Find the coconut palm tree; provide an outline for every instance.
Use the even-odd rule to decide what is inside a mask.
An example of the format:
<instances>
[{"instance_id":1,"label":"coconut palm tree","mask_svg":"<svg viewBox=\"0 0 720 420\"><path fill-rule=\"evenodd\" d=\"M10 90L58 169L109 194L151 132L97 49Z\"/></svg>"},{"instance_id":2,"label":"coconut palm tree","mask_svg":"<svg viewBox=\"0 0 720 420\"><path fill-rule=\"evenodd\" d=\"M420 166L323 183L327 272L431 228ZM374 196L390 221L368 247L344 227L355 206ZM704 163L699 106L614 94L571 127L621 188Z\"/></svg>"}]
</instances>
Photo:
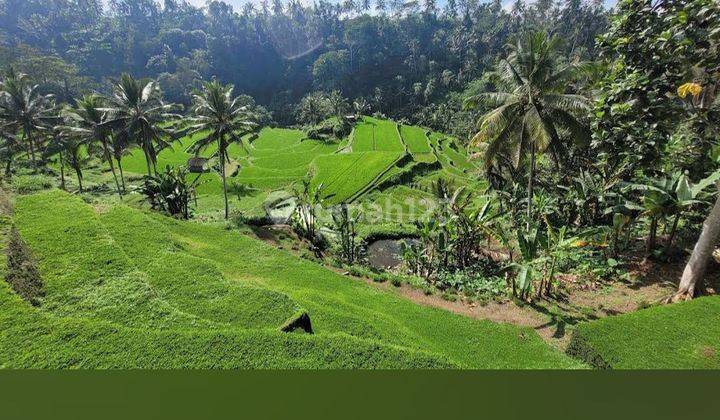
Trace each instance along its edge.
<instances>
[{"instance_id":1,"label":"coconut palm tree","mask_svg":"<svg viewBox=\"0 0 720 420\"><path fill-rule=\"evenodd\" d=\"M36 155L40 148L38 143L40 138L36 133L46 131L55 118L52 114L54 110L52 95L45 95L41 94L37 85L30 85L26 75L15 71L11 66L0 84L0 127L6 131L22 133L20 142L26 144L28 153L34 164L37 164Z\"/></svg>"},{"instance_id":2,"label":"coconut palm tree","mask_svg":"<svg viewBox=\"0 0 720 420\"><path fill-rule=\"evenodd\" d=\"M110 114L103 126L118 130L131 141L135 143L143 150L146 160L148 174L157 173L157 155L161 149L171 146L167 140L175 134L173 130L166 128L164 123L180 118L174 112L180 109L178 105L164 103L158 84L154 81L138 81L128 74L123 74L113 90L113 94L107 99L109 106L105 110Z\"/></svg>"},{"instance_id":3,"label":"coconut palm tree","mask_svg":"<svg viewBox=\"0 0 720 420\"><path fill-rule=\"evenodd\" d=\"M107 123L107 114L103 109L103 103L102 98L98 95L87 95L77 101L74 108L66 108L63 113L65 120L71 125L61 127L62 130L71 133L76 136L84 138L85 143L90 144L96 141L100 143L102 150L103 159L108 163L114 179L118 195L122 200L122 192L113 161L111 139L111 130Z\"/></svg>"},{"instance_id":4,"label":"coconut palm tree","mask_svg":"<svg viewBox=\"0 0 720 420\"><path fill-rule=\"evenodd\" d=\"M586 66L582 63L575 62L562 66L558 66L557 53L560 40L555 37L550 38L542 31L527 35L511 46L509 56L499 63L496 72L498 92L486 92L466 100L466 106L471 108L483 103L493 108L478 120L479 130L472 140L472 144L485 146L484 157L488 168L496 161L509 160L517 167L523 162L528 162L528 179L527 183L528 199L528 225L532 215L532 203L537 157L541 153L550 151L557 165L567 149L562 142L564 134L577 142L588 142L590 137L589 129L579 121L575 113L588 110L589 102L583 95L565 93L573 80Z\"/></svg>"},{"instance_id":5,"label":"coconut palm tree","mask_svg":"<svg viewBox=\"0 0 720 420\"><path fill-rule=\"evenodd\" d=\"M229 161L227 150L230 143L239 143L244 149L246 147L244 138L250 134L254 136L258 129L257 118L253 111L245 106L241 106L238 98L233 96L233 85L222 85L216 80L204 83L202 89L193 95L193 116L190 120L189 135L201 135L188 150L198 155L203 151L212 146L216 147L214 155L219 161L224 193L225 213L225 218L229 218L229 210L226 174L226 165Z\"/></svg>"},{"instance_id":6,"label":"coconut palm tree","mask_svg":"<svg viewBox=\"0 0 720 420\"><path fill-rule=\"evenodd\" d=\"M0 126L0 159L4 160L5 164L5 177L9 178L12 174L12 164L15 156L22 150L17 136L8 130L3 130Z\"/></svg>"},{"instance_id":7,"label":"coconut palm tree","mask_svg":"<svg viewBox=\"0 0 720 420\"><path fill-rule=\"evenodd\" d=\"M88 159L84 152L87 151L89 145L87 137L80 135L70 130L57 129L53 133L53 135L44 154L46 158L54 155L58 155L64 182L64 168L67 163L70 167L75 171L78 183L79 192L83 193L83 176L82 169Z\"/></svg>"}]
</instances>

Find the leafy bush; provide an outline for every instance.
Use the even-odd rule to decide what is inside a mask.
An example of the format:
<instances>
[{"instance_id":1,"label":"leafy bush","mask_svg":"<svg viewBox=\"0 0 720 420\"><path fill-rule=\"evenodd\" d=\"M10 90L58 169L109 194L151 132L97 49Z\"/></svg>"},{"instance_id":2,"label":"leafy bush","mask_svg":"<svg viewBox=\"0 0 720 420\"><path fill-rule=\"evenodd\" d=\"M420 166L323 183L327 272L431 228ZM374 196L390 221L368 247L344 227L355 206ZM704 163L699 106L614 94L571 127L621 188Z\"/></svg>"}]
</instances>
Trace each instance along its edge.
<instances>
[{"instance_id":1,"label":"leafy bush","mask_svg":"<svg viewBox=\"0 0 720 420\"><path fill-rule=\"evenodd\" d=\"M188 182L188 173L187 168L183 167L174 168L167 165L165 171L154 176L148 176L144 178L144 182L141 191L153 208L167 212L170 216L179 216L185 219L189 219L189 203L193 195L195 194L194 185Z\"/></svg>"}]
</instances>

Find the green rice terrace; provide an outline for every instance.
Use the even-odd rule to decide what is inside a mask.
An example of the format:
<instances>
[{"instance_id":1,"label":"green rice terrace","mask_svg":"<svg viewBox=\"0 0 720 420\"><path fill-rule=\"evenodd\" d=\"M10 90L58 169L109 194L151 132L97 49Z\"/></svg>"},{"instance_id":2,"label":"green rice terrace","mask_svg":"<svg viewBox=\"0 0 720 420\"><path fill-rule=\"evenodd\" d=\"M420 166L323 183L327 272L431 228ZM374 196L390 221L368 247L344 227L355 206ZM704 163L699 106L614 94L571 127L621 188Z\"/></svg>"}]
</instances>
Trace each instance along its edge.
<instances>
[{"instance_id":1,"label":"green rice terrace","mask_svg":"<svg viewBox=\"0 0 720 420\"><path fill-rule=\"evenodd\" d=\"M652 0L473 2L256 2L124 0L112 1L0 1L0 250L0 369L720 369L720 5L714 0Z\"/></svg>"},{"instance_id":2,"label":"green rice terrace","mask_svg":"<svg viewBox=\"0 0 720 420\"><path fill-rule=\"evenodd\" d=\"M718 367L720 311L717 298L706 298L669 308L649 309L633 314L578 325L565 353L530 327L469 317L435 304L420 304L399 289L377 287L262 240L246 230L230 228L217 217L222 201L222 182L215 173L187 174L198 184L196 212L205 222L177 220L147 209L133 192L122 201L100 187L110 182L108 171L90 167L83 196L47 189L56 182L46 177L37 186L21 175L3 194L2 242L9 259L2 269L8 279L36 276L42 287L21 289L12 281L0 283L0 367L13 368L555 368ZM366 236L403 236L437 204L429 188L435 180L467 177L475 168L466 151L451 137L387 120L364 118L345 141L334 143L308 139L300 129L265 128L245 147L235 145L229 149L232 185L246 187L231 198L232 206L259 216L273 197L288 198L302 179L322 188L323 202L342 203L360 202L379 213L379 219L359 225ZM158 166L183 167L193 155L186 151L192 137L179 139L158 154ZM122 161L128 184L138 183L147 164L137 150ZM694 311L716 319L685 329ZM636 350L658 347L651 358ZM658 317L667 320L662 330L654 331ZM486 187L479 181L467 185L478 191ZM688 337L686 347L672 344Z\"/></svg>"}]
</instances>

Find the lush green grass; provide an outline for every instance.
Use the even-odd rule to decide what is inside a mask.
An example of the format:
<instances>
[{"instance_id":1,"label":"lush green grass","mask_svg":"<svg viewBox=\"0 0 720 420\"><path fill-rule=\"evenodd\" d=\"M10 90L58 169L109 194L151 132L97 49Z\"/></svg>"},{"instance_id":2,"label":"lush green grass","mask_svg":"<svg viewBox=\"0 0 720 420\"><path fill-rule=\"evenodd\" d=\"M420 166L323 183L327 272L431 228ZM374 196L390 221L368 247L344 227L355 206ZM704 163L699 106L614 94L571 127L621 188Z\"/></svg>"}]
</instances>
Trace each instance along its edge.
<instances>
[{"instance_id":1,"label":"lush green grass","mask_svg":"<svg viewBox=\"0 0 720 420\"><path fill-rule=\"evenodd\" d=\"M405 152L406 150L401 138L400 137L397 124L388 120L382 120L368 117L364 120L373 124L375 131L375 151L400 152Z\"/></svg>"},{"instance_id":2,"label":"lush green grass","mask_svg":"<svg viewBox=\"0 0 720 420\"><path fill-rule=\"evenodd\" d=\"M407 146L408 152L414 155L417 154L431 153L432 151L430 146L424 129L414 126L400 125L400 133L403 140Z\"/></svg>"},{"instance_id":3,"label":"lush green grass","mask_svg":"<svg viewBox=\"0 0 720 420\"><path fill-rule=\"evenodd\" d=\"M99 214L100 219L103 224L110 227L111 236L137 267L141 267L147 274L148 281L161 298L183 311L213 322L248 328L275 327L281 326L301 315L302 309L286 295L227 281L211 261L189 255L183 251L181 246L171 240L169 233L162 224L146 216L137 210L124 206L115 206Z\"/></svg>"},{"instance_id":4,"label":"lush green grass","mask_svg":"<svg viewBox=\"0 0 720 420\"><path fill-rule=\"evenodd\" d=\"M436 367L453 365L472 368L526 368L575 367L579 364L547 346L531 329L474 320L437 309L417 305L399 296L346 277L220 226L185 222L124 207L94 210L78 199L57 191L19 198L15 220L40 261L41 272L48 287L48 302L60 291L81 290L62 302L68 307L76 305L83 309L59 310L56 305L33 308L18 299L4 284L0 291L0 359L5 367ZM204 284L196 284L199 300L229 293L231 283L287 296L309 313L315 335L290 334L271 329L245 329L232 324L233 315L212 311L207 304L231 310L224 300L193 303L186 287L191 277ZM107 284L123 283L122 293L106 293ZM86 295L104 299L105 305L89 305ZM142 288L146 294L133 293L131 285ZM163 269L170 273L158 281ZM58 241L47 241L42 238L59 237ZM192 315L175 308L193 310ZM188 271L179 274L174 266ZM109 313L108 306L118 307Z\"/></svg>"},{"instance_id":5,"label":"lush green grass","mask_svg":"<svg viewBox=\"0 0 720 420\"><path fill-rule=\"evenodd\" d=\"M413 188L403 185L399 185L382 192L371 194L368 198L372 204L368 207L368 211L379 213L367 215L375 220L385 223L394 221L405 223L411 223L416 220L420 220L429 217L431 209L434 208L436 202L433 195L429 192Z\"/></svg>"},{"instance_id":6,"label":"lush green grass","mask_svg":"<svg viewBox=\"0 0 720 420\"><path fill-rule=\"evenodd\" d=\"M580 324L575 331L568 349L569 353L582 359L595 367L623 369L695 369L720 368L720 297L704 297L687 302L650 308L629 314L606 318L588 323Z\"/></svg>"},{"instance_id":7,"label":"lush green grass","mask_svg":"<svg viewBox=\"0 0 720 420\"><path fill-rule=\"evenodd\" d=\"M116 221L110 234L96 214L78 198L56 191L18 198L16 225L39 259L41 273L46 279L47 296L43 301L43 308L64 316L91 316L134 327L146 325L155 328L165 328L177 325L205 328L214 324L227 324L245 327L279 327L299 315L300 308L285 295L245 287L227 282L213 264L177 252L160 225L150 223L139 213L126 207L115 207L102 215L103 219Z\"/></svg>"},{"instance_id":8,"label":"lush green grass","mask_svg":"<svg viewBox=\"0 0 720 420\"><path fill-rule=\"evenodd\" d=\"M367 188L402 157L402 154L386 152L365 152L363 153L351 153L320 156L313 162L313 170L314 176L312 182L315 186L322 184L324 193L329 204L333 204L348 201Z\"/></svg>"},{"instance_id":9,"label":"lush green grass","mask_svg":"<svg viewBox=\"0 0 720 420\"><path fill-rule=\"evenodd\" d=\"M352 146L353 152L375 151L374 128L372 124L365 122L360 122L354 127Z\"/></svg>"},{"instance_id":10,"label":"lush green grass","mask_svg":"<svg viewBox=\"0 0 720 420\"><path fill-rule=\"evenodd\" d=\"M532 329L469 319L438 309L420 306L390 292L380 290L332 272L312 262L295 258L283 251L277 250L263 243L219 227L176 221L156 216L163 221L175 241L191 254L213 261L228 279L254 283L286 294L309 312L316 335L343 332L357 337L430 352L443 355L462 366L478 368L485 367L501 368L518 367L572 367L578 364L547 346Z\"/></svg>"},{"instance_id":11,"label":"lush green grass","mask_svg":"<svg viewBox=\"0 0 720 420\"><path fill-rule=\"evenodd\" d=\"M454 366L443 355L432 355L421 349L409 349L338 333L310 335L279 332L276 328L245 329L238 326L237 317L243 313L233 305L252 307L263 301L263 296L282 297L282 293L265 291L261 294L235 294L237 290L260 290L245 283L222 280L218 269L208 260L183 252L181 243L173 240L163 224L172 220L161 217L154 219L137 210L121 207L102 212L102 224L91 208L78 199L58 191L19 198L14 221L36 254L48 295L39 308L31 306L16 295L6 282L0 282L0 367L7 368L418 368ZM278 312L289 299L281 298L262 307L255 320L269 317L264 311ZM215 319L211 321L181 312L166 302L166 298L200 315ZM4 249L8 218L0 220L0 244ZM148 269L148 273L138 271L136 264ZM3 262L0 271L7 270Z\"/></svg>"},{"instance_id":12,"label":"lush green grass","mask_svg":"<svg viewBox=\"0 0 720 420\"><path fill-rule=\"evenodd\" d=\"M363 122L357 124L354 130L353 139L353 152L381 151L390 152L405 152L405 147L399 134L397 125L393 122L388 120L382 120L369 117L364 117Z\"/></svg>"}]
</instances>

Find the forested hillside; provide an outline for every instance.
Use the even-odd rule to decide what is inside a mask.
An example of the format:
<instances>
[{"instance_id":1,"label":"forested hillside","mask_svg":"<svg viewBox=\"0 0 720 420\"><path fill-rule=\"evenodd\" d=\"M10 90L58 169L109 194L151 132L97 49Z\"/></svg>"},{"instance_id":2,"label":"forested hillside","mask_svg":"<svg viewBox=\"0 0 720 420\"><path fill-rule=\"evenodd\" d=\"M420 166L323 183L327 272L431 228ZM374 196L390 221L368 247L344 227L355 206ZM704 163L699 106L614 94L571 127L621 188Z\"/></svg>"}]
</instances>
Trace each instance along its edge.
<instances>
[{"instance_id":1,"label":"forested hillside","mask_svg":"<svg viewBox=\"0 0 720 420\"><path fill-rule=\"evenodd\" d=\"M0 61L13 64L42 84L43 89L65 101L91 88L107 90L109 80L124 72L140 77L157 78L168 101L190 105L191 93L204 78L217 77L223 82L235 84L237 93L249 94L272 112L276 121L285 125L297 122L293 106L312 91L337 91L350 100L364 98L371 110L454 134L469 134L473 117L460 111L464 91L476 91L488 82L482 75L489 70L511 39L525 30L544 29L565 40L564 52L567 57L592 58L595 54L595 38L607 28L607 12L600 2L542 0L529 5L519 1L506 11L499 1L449 1L441 6L435 0L412 2L356 0L337 3L322 0L306 7L300 1L265 1L258 4L249 2L239 11L220 1L209 1L203 9L179 0L110 0L104 8L102 0L4 0L0 2Z\"/></svg>"}]
</instances>

